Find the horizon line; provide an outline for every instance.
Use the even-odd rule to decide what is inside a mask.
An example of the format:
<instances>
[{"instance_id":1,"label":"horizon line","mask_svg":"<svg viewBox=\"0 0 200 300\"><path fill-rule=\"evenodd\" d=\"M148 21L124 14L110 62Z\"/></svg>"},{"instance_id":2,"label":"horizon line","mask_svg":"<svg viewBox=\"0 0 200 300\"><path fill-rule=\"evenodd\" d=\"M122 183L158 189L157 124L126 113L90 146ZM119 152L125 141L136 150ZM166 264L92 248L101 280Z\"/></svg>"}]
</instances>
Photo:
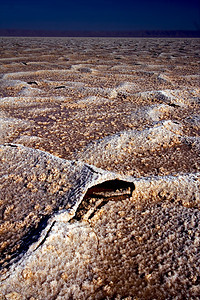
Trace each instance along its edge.
<instances>
[{"instance_id":1,"label":"horizon line","mask_svg":"<svg viewBox=\"0 0 200 300\"><path fill-rule=\"evenodd\" d=\"M11 37L9 36L28 37L200 37L200 30L164 30L160 29L154 30L101 30L59 30L37 29L10 29L4 28L6 29L0 29L0 36Z\"/></svg>"}]
</instances>

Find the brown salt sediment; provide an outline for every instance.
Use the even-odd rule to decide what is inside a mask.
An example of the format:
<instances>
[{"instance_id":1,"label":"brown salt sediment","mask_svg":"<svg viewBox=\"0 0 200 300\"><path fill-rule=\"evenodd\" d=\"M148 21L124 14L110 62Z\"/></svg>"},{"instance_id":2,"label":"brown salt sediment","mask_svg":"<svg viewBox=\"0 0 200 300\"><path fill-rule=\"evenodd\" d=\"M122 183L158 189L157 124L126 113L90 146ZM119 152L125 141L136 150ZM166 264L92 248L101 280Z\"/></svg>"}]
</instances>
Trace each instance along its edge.
<instances>
[{"instance_id":1,"label":"brown salt sediment","mask_svg":"<svg viewBox=\"0 0 200 300\"><path fill-rule=\"evenodd\" d=\"M1 200L3 226L12 227L12 231L5 231L1 237L3 253L0 259L4 266L1 284L2 296L6 299L27 299L31 297L39 299L81 299L122 299L126 297L144 299L197 298L200 292L198 251L199 247L199 115L199 48L197 39L75 39L45 38L38 39L16 38L1 38L0 79L1 143L17 143L54 154L60 159L47 153L18 146L2 146L5 160L1 166L2 195ZM71 182L77 196L70 215L64 208L69 199L68 190ZM98 178L109 183L109 196L105 189L105 183L99 187L91 187L101 182L90 179ZM85 187L79 195L77 187L78 178L84 178ZM85 161L107 170L101 171L92 166L88 167ZM118 189L113 182L114 178L122 179L117 183ZM82 159L75 166L72 159ZM32 163L35 157L40 158L37 164ZM126 189L121 182L130 182ZM67 171L63 171L62 165L67 166ZM120 176L106 171L118 172ZM127 179L125 175L135 176ZM36 237L31 240L31 234Z\"/></svg>"}]
</instances>

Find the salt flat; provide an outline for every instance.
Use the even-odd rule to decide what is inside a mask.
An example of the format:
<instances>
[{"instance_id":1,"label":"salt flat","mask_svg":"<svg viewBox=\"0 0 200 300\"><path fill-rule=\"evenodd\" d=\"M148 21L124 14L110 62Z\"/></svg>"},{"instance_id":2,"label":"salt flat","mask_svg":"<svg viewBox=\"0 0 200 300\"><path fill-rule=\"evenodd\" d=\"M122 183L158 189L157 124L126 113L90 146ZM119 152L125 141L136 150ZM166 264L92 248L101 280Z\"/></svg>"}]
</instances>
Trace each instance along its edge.
<instances>
[{"instance_id":1,"label":"salt flat","mask_svg":"<svg viewBox=\"0 0 200 300\"><path fill-rule=\"evenodd\" d=\"M199 220L200 195L199 191L200 147L200 126L199 39L95 38L7 38L0 38L0 147L1 223L0 227L1 279L0 287L2 299L180 299L196 299L200 293L199 260L200 241Z\"/></svg>"}]
</instances>

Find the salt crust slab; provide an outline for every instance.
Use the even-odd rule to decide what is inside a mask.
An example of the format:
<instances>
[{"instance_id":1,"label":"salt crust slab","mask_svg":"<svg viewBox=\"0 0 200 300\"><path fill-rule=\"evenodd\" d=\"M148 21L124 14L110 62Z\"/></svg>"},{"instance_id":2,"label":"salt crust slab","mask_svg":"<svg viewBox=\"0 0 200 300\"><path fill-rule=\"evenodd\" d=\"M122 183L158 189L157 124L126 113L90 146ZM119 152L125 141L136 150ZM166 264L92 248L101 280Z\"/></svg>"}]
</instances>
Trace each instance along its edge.
<instances>
[{"instance_id":1,"label":"salt crust slab","mask_svg":"<svg viewBox=\"0 0 200 300\"><path fill-rule=\"evenodd\" d=\"M101 170L78 161L67 161L54 156L48 153L19 145L12 144L0 145L0 152L1 166L0 171L1 201L2 217L0 231L1 229L1 253L4 258L2 262L3 264L10 252L12 256L18 248L23 247L24 242L21 242L31 229L39 226L40 221L56 212L60 215L62 212L62 218L67 220L72 217L85 194L90 187L109 180L120 178L118 175Z\"/></svg>"},{"instance_id":2,"label":"salt crust slab","mask_svg":"<svg viewBox=\"0 0 200 300\"><path fill-rule=\"evenodd\" d=\"M198 251L196 251L200 245L198 223L200 219L199 209L200 205L200 173L172 176L141 178L124 178L78 161L67 161L53 156L45 152L17 145L11 144L0 146L1 168L1 186L6 202L6 207L13 205L11 209L14 215L14 221L7 210L7 227L13 222L17 224L21 217L21 223L26 219L22 234L18 238L17 243L23 238L24 230L30 226L35 226L44 215L51 217L39 240L32 244L27 252L3 275L0 287L3 299L68 299L72 297L76 299L99 299L113 297L116 288L119 300L126 295L124 289L130 294L138 295L139 299L146 299L155 292L157 299L164 294L166 300L168 296L176 295L180 284L181 290L178 299L182 299L183 293L188 297L196 298L200 287L198 283ZM90 220L69 222L75 217L77 209L88 189L101 183L116 179L134 183L134 189L131 197L118 201L108 201L102 209L98 210ZM187 269L184 262L187 256L190 261ZM30 204L33 203L40 206L39 210ZM17 198L14 190L18 189ZM10 237L11 245L14 237ZM181 285L177 279L181 277ZM5 213L3 223L6 218Z\"/></svg>"},{"instance_id":3,"label":"salt crust slab","mask_svg":"<svg viewBox=\"0 0 200 300\"><path fill-rule=\"evenodd\" d=\"M159 124L155 124L152 128L141 131L133 130L121 132L118 133L93 142L86 147L82 153L78 154L77 157L79 159L84 159L87 163L92 164L96 164L100 160L104 160L109 161L121 155L128 147L133 152L140 149L144 151L148 149L155 149L161 145L165 144L168 145L173 139L178 141L181 137L182 129L181 125L169 120L168 121L164 121Z\"/></svg>"}]
</instances>

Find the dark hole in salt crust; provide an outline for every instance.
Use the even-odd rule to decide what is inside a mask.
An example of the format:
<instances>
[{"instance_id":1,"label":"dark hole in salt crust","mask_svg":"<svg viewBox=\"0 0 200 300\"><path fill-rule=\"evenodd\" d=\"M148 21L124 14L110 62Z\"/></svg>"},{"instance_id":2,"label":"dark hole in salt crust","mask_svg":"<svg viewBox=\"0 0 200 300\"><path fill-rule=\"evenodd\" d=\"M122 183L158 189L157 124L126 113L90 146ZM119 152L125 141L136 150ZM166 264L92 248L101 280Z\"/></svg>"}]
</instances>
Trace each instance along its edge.
<instances>
[{"instance_id":1,"label":"dark hole in salt crust","mask_svg":"<svg viewBox=\"0 0 200 300\"><path fill-rule=\"evenodd\" d=\"M88 189L88 190L80 204L73 219L72 220L80 221L85 214L92 208L90 207L94 207L94 210L88 218L89 219L91 219L100 209L101 208L109 202L107 201L114 200L119 201L131 196L133 191L135 187L134 183L124 181L116 179L114 180L107 181L92 187L92 188ZM95 207L95 202L99 199L103 200ZM118 190L119 194L116 193Z\"/></svg>"},{"instance_id":2,"label":"dark hole in salt crust","mask_svg":"<svg viewBox=\"0 0 200 300\"><path fill-rule=\"evenodd\" d=\"M63 85L62 86L58 86L54 88L56 89L60 89L67 88Z\"/></svg>"},{"instance_id":3,"label":"dark hole in salt crust","mask_svg":"<svg viewBox=\"0 0 200 300\"><path fill-rule=\"evenodd\" d=\"M127 195L131 195L133 190L135 189L135 187L134 183L129 182L116 179L114 180L112 180L104 182L100 184L94 186L88 190L85 196L85 198L92 195L97 192L111 192L111 191L115 192L118 190L125 190L129 188L131 189L129 194Z\"/></svg>"},{"instance_id":4,"label":"dark hole in salt crust","mask_svg":"<svg viewBox=\"0 0 200 300\"><path fill-rule=\"evenodd\" d=\"M31 85L33 84L37 85L39 84L35 81L28 81L27 83Z\"/></svg>"}]
</instances>

